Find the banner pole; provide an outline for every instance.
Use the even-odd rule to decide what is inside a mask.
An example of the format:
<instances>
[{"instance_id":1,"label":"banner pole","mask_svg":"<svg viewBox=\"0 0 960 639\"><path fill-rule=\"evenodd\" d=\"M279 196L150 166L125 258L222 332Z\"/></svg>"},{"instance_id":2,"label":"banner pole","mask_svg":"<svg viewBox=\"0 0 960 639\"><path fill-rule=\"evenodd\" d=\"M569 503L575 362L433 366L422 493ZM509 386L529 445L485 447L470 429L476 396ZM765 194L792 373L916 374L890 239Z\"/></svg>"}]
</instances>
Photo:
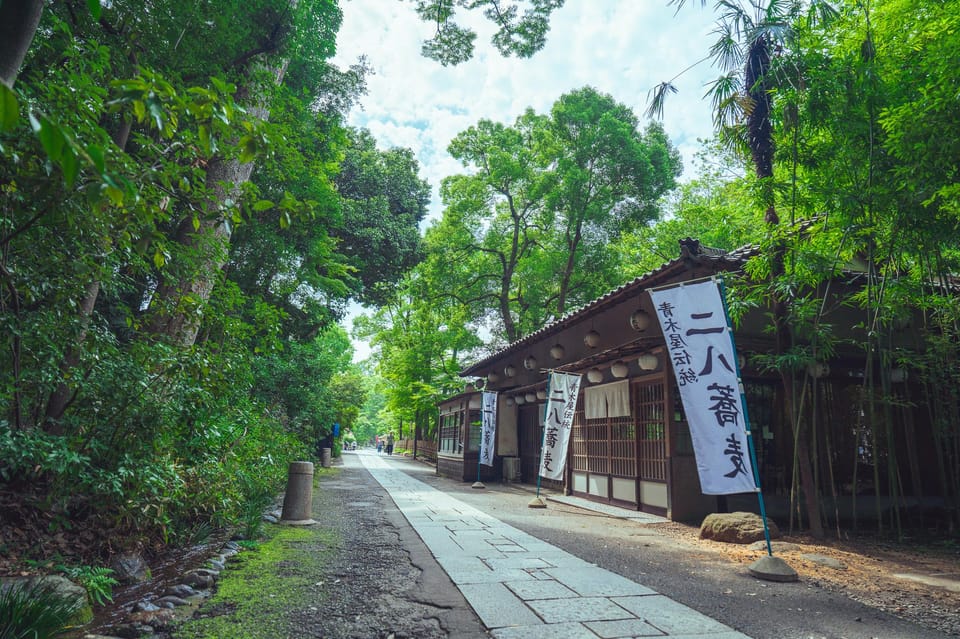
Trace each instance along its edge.
<instances>
[{"instance_id":1,"label":"banner pole","mask_svg":"<svg viewBox=\"0 0 960 639\"><path fill-rule=\"evenodd\" d=\"M768 555L773 557L771 539L767 519L756 454L748 412L744 385L742 379L739 358L735 356L735 367L745 425L747 441L759 504L760 515L762 520ZM734 354L736 355L737 351L726 299L726 291L722 277L716 279L719 290L727 328Z\"/></svg>"}]
</instances>

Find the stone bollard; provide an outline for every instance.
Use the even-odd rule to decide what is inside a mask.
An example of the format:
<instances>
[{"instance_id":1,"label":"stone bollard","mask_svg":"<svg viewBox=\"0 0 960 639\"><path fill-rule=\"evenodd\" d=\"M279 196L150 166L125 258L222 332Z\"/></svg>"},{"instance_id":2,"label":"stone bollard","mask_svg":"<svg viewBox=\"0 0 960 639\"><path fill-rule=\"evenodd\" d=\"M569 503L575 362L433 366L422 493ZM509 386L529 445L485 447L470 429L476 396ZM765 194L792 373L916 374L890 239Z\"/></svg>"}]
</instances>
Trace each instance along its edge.
<instances>
[{"instance_id":1,"label":"stone bollard","mask_svg":"<svg viewBox=\"0 0 960 639\"><path fill-rule=\"evenodd\" d=\"M287 486L284 498L280 523L291 525L308 525L316 523L311 517L313 477L314 471L313 463L304 461L296 461L289 464Z\"/></svg>"},{"instance_id":2,"label":"stone bollard","mask_svg":"<svg viewBox=\"0 0 960 639\"><path fill-rule=\"evenodd\" d=\"M321 448L321 464L323 468L327 468L331 467L331 448Z\"/></svg>"}]
</instances>

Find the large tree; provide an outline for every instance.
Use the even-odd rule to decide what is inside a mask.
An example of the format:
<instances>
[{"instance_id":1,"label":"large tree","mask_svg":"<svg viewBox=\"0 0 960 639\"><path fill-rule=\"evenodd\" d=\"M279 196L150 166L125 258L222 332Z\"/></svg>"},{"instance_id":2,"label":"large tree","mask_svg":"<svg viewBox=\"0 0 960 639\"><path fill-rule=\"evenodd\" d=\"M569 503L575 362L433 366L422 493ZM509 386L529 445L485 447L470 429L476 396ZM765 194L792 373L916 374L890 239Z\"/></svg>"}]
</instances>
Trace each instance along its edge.
<instances>
[{"instance_id":1,"label":"large tree","mask_svg":"<svg viewBox=\"0 0 960 639\"><path fill-rule=\"evenodd\" d=\"M426 215L430 194L429 184L418 176L419 165L410 150L404 148L378 149L371 134L364 130L353 130L349 136L349 144L335 180L342 209L342 221L332 232L339 241L339 251L348 256L358 282L355 296L359 301L375 305L384 303L402 274L414 266L422 257L419 225Z\"/></svg>"},{"instance_id":2,"label":"large tree","mask_svg":"<svg viewBox=\"0 0 960 639\"><path fill-rule=\"evenodd\" d=\"M555 313L558 318L568 310L570 302L585 303L614 285L618 269L607 269L608 277L599 277L606 259L606 246L617 239L622 232L658 219L660 198L673 188L682 168L679 154L658 124L651 124L641 133L636 115L626 106L589 86L562 96L553 106L545 127L539 131L541 165L549 168L550 187L546 197L551 215L552 237L543 241L560 259L552 289L556 292Z\"/></svg>"},{"instance_id":3,"label":"large tree","mask_svg":"<svg viewBox=\"0 0 960 639\"><path fill-rule=\"evenodd\" d=\"M534 247L542 230L543 196L543 173L531 148L533 130L543 119L529 111L512 127L484 120L457 135L450 144L449 152L470 169L469 173L449 177L444 180L441 192L446 209L440 225L428 232L427 240L437 272L451 283L446 289L458 296L461 303L471 306L480 314L486 311L494 313L499 321L498 331L511 343L531 328L527 316L528 303L525 296L525 283L517 280L517 269Z\"/></svg>"}]
</instances>

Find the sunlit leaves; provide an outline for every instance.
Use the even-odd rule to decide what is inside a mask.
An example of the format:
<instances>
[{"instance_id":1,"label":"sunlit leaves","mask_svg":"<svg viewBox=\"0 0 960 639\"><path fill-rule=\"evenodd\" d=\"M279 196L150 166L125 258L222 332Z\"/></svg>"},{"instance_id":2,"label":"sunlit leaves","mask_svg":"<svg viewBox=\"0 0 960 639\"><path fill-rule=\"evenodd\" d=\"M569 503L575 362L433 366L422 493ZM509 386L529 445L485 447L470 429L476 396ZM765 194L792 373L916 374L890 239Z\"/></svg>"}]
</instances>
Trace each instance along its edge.
<instances>
[{"instance_id":1,"label":"sunlit leaves","mask_svg":"<svg viewBox=\"0 0 960 639\"><path fill-rule=\"evenodd\" d=\"M563 6L565 0L527 0L514 4L506 4L496 0L417 0L416 10L421 19L435 26L435 35L423 43L422 52L424 56L438 61L444 65L455 65L472 58L475 47L476 33L471 29L461 26L455 22L456 9L481 10L486 18L497 27L491 39L493 44L502 55L527 58L543 48L550 25L550 17L553 11Z\"/></svg>"}]
</instances>

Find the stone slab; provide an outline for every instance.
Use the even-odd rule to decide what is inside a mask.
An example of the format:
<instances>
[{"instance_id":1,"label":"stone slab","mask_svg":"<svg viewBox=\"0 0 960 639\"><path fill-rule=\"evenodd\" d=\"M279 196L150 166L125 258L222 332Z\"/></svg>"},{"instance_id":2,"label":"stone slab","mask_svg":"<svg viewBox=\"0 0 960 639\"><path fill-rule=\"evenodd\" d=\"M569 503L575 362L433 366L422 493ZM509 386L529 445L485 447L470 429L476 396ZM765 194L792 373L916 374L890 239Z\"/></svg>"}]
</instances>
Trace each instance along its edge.
<instances>
[{"instance_id":1,"label":"stone slab","mask_svg":"<svg viewBox=\"0 0 960 639\"><path fill-rule=\"evenodd\" d=\"M462 589L463 585L470 584L483 584L500 583L512 581L534 580L534 578L529 572L519 569L495 571L485 568L481 570L453 569L446 570L451 580Z\"/></svg>"},{"instance_id":2,"label":"stone slab","mask_svg":"<svg viewBox=\"0 0 960 639\"><path fill-rule=\"evenodd\" d=\"M501 583L490 583L486 584L464 584L459 586L461 592L487 628L492 629L513 626L535 626L543 624L541 619L505 586Z\"/></svg>"},{"instance_id":3,"label":"stone slab","mask_svg":"<svg viewBox=\"0 0 960 639\"><path fill-rule=\"evenodd\" d=\"M609 599L602 597L579 597L575 598L530 600L526 604L531 608L548 624L571 622L599 621L625 619L633 618L632 614Z\"/></svg>"},{"instance_id":4,"label":"stone slab","mask_svg":"<svg viewBox=\"0 0 960 639\"><path fill-rule=\"evenodd\" d=\"M595 596L608 596L612 597L653 595L658 594L651 589L611 572L592 565L577 567L568 567L548 569L543 571L584 597Z\"/></svg>"},{"instance_id":5,"label":"stone slab","mask_svg":"<svg viewBox=\"0 0 960 639\"><path fill-rule=\"evenodd\" d=\"M633 618L624 620L602 621L593 621L583 622L586 626L602 639L614 639L626 637L661 637L665 635L660 630L640 619ZM713 635L701 639L716 639Z\"/></svg>"},{"instance_id":6,"label":"stone slab","mask_svg":"<svg viewBox=\"0 0 960 639\"><path fill-rule=\"evenodd\" d=\"M698 635L731 631L729 627L714 620L690 608L661 595L645 596L617 597L612 600L638 617L672 637L676 635Z\"/></svg>"},{"instance_id":7,"label":"stone slab","mask_svg":"<svg viewBox=\"0 0 960 639\"><path fill-rule=\"evenodd\" d=\"M577 594L562 584L554 580L534 580L515 581L507 582L504 584L520 598L526 601L534 599L546 599L569 598L576 597Z\"/></svg>"}]
</instances>

